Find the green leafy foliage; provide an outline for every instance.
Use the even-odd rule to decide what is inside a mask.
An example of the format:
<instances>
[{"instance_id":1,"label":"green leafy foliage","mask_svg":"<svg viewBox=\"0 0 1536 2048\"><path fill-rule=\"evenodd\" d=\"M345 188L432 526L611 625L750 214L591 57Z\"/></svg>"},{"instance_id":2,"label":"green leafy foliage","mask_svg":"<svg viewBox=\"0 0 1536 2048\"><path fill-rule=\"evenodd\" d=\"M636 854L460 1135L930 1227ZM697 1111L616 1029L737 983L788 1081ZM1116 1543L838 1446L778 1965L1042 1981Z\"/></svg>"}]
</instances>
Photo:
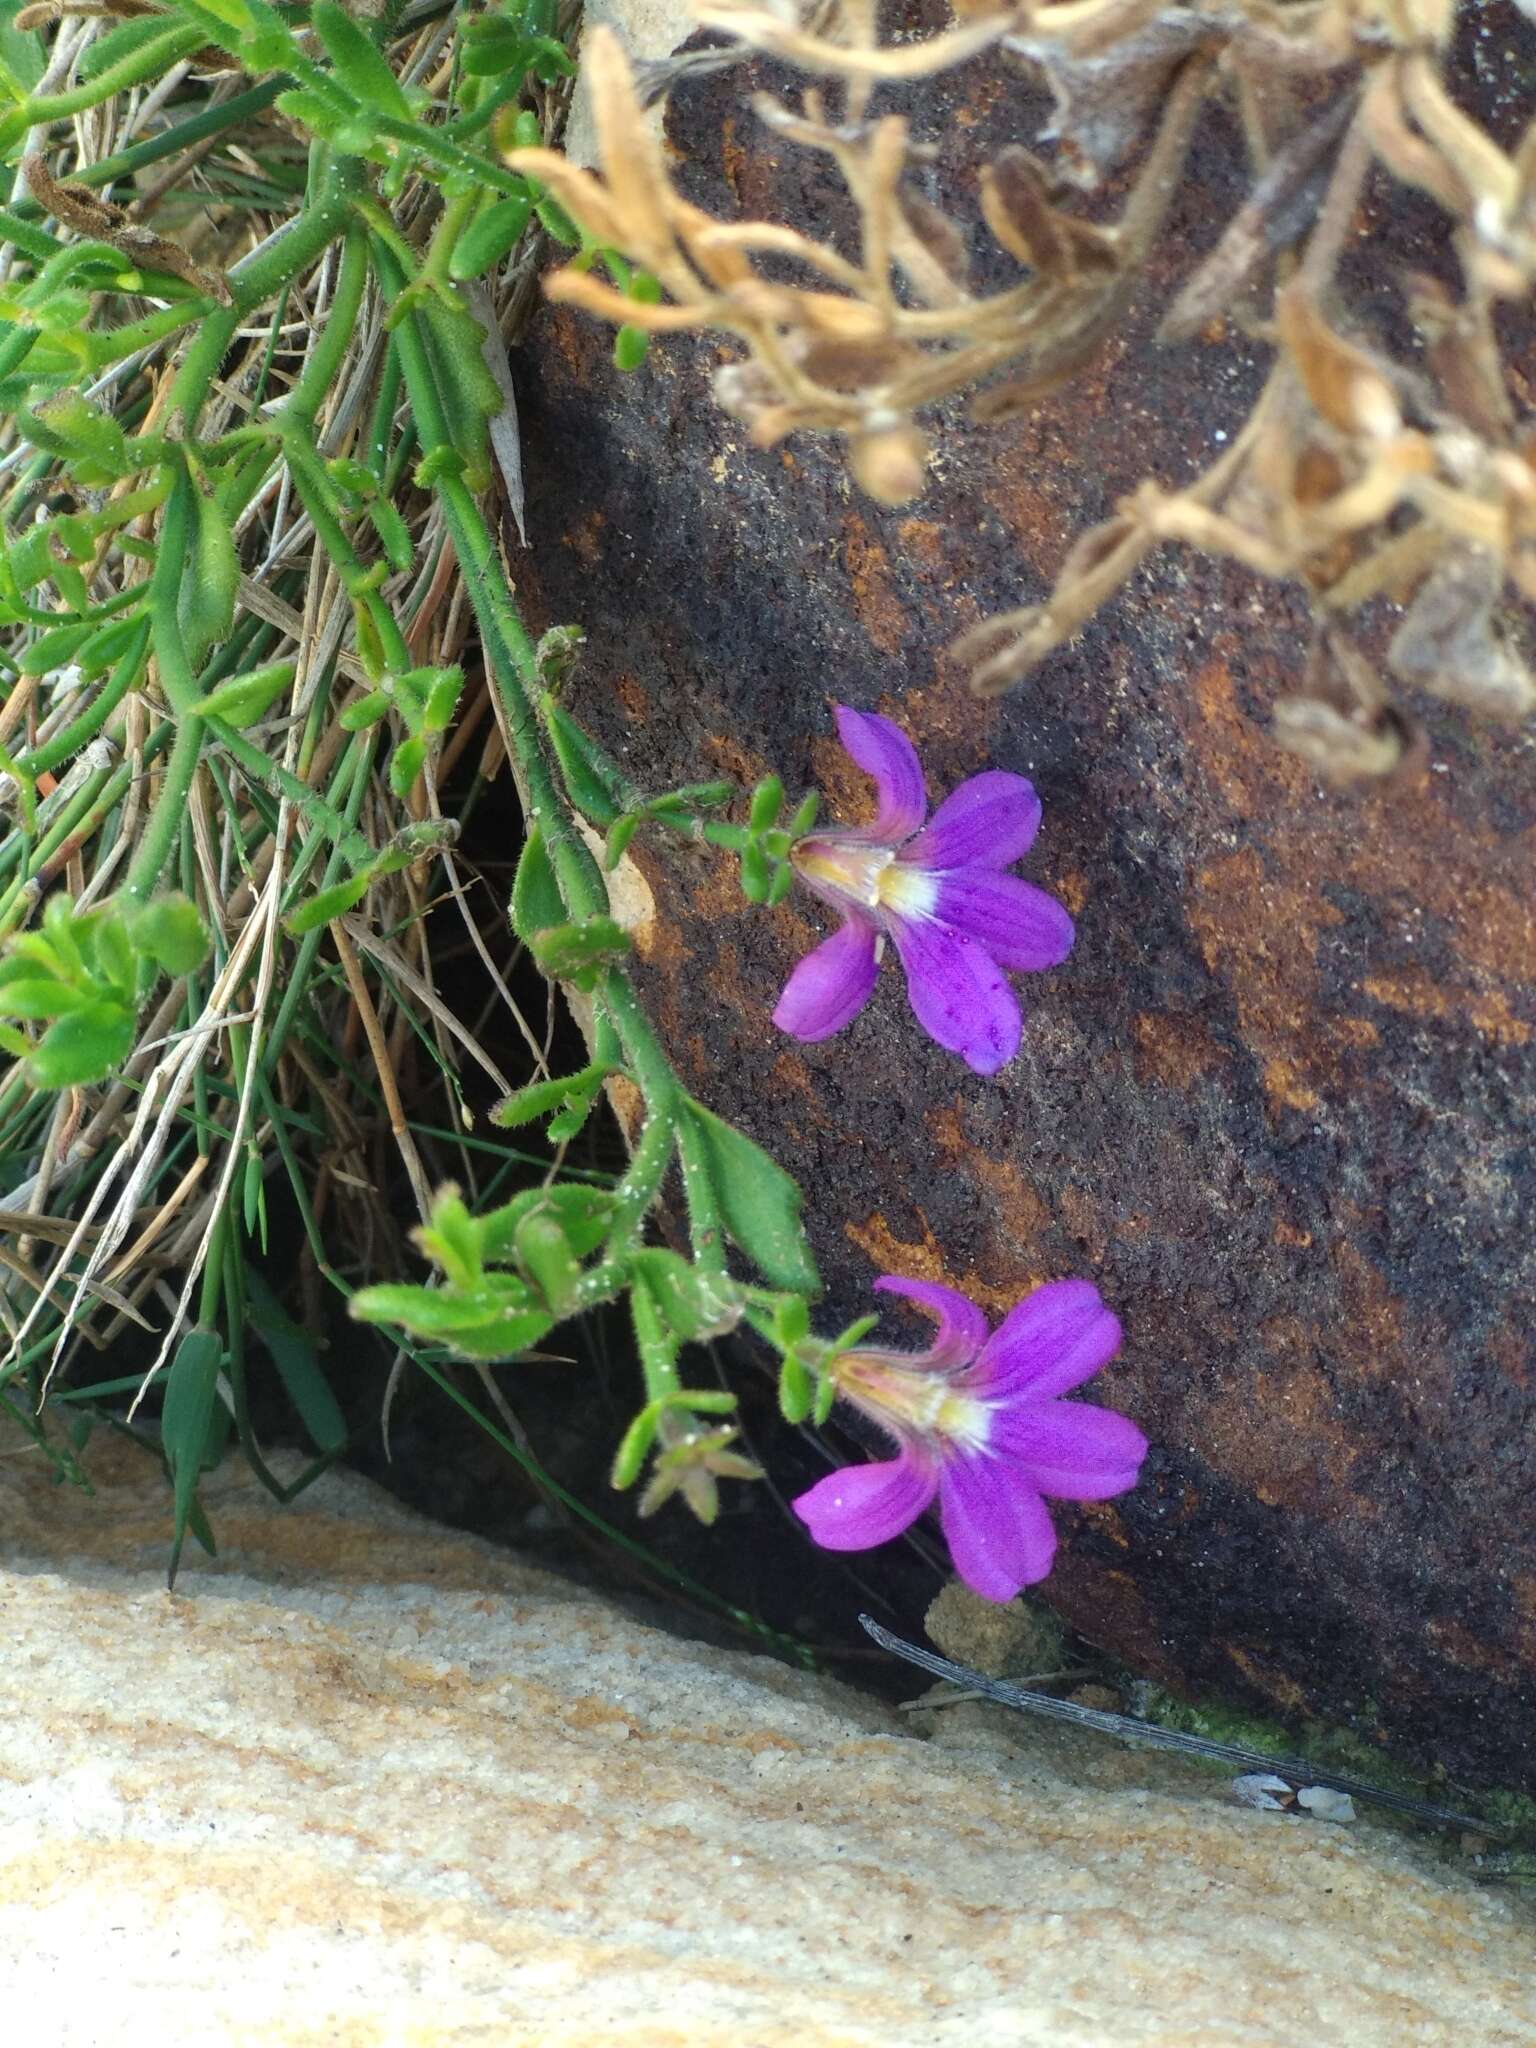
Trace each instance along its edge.
<instances>
[{"instance_id":1,"label":"green leafy foliage","mask_svg":"<svg viewBox=\"0 0 1536 2048\"><path fill-rule=\"evenodd\" d=\"M253 1430L246 1375L275 1377L316 1454L301 1487L347 1440L320 1336L287 1295L280 1216L303 1225L307 1268L421 1362L514 1360L598 1305L627 1303L643 1396L614 1471L651 1512L674 1494L709 1521L721 1481L756 1476L734 1444L730 1393L682 1383L691 1348L724 1338L766 1299L726 1259L783 1290L816 1286L792 1181L761 1148L686 1096L629 982L629 938L612 916L592 834L605 831L610 866L648 826L740 851L772 892L786 868L780 796L758 793L749 827L725 824L731 781L643 792L582 729L564 698L584 636L567 625L528 645L496 534L476 498L494 479L490 427L504 400L490 365L509 306L499 271L535 226L602 267L638 307L661 297L656 278L586 239L546 189L506 167L504 145L543 141L558 84L573 72L551 0L508 0L459 12L449 62L407 73L423 24L326 0L295 10L262 0L166 0L162 13L107 24L60 86L42 92L42 45L0 0L0 65L11 84L0 140L14 174L24 140L50 167L16 183L0 302L0 409L16 420L0 537L0 696L20 691L0 760L15 824L0 843L0 1123L21 1184L75 1117L115 1111L116 1089L75 1104L53 1092L125 1078L131 1103L163 1046L181 1092L126 1175L121 1147L99 1142L51 1192L140 1235L151 1217L148 1271L178 1279L189 1256L196 1319L154 1375L172 1495L172 1573L188 1532L212 1547L198 1481L231 1436L278 1497ZM606 1096L640 1113L634 1154L610 1187L588 1166L520 1191L452 1065L464 1036L412 921L451 892L434 868L457 832L432 767L465 699L457 648L493 694L529 819L510 896L511 925L544 973L577 992L593 1038L587 1066L512 1089L493 1121L568 1144ZM353 1169L382 1097L419 1189L453 1160L498 1160L474 1201L443 1187L414 1239L430 1270L353 1289L357 1242L393 1243L392 1228L332 1237L347 1200L379 1203L384 1176ZM198 208L216 201L220 258L174 246L188 213L174 177L151 226L113 210L163 161L198 166ZM402 1045L440 1068L463 1144L399 1129ZM94 1234L51 1271L90 1336L126 1303L137 1274L74 1289ZM648 1242L655 1206L680 1183L689 1197L688 1239ZM156 120L112 153L121 108L158 91ZM85 1426L124 1380L58 1395ZM620 332L617 360L638 369L649 343L638 324ZM226 52L227 89L209 93L202 51ZM483 912L485 871L450 893Z\"/></svg>"},{"instance_id":2,"label":"green leafy foliage","mask_svg":"<svg viewBox=\"0 0 1536 2048\"><path fill-rule=\"evenodd\" d=\"M13 1026L0 1026L0 1044L24 1062L33 1085L46 1089L81 1086L103 1079L126 1058L134 1043L140 995L147 971L186 975L198 966L208 950L208 933L196 908L185 896L169 895L144 905L108 903L77 914L69 897L57 894L47 902L40 931L14 937L0 958L0 1016L46 1027L35 1039Z\"/></svg>"},{"instance_id":3,"label":"green leafy foliage","mask_svg":"<svg viewBox=\"0 0 1536 2048\"><path fill-rule=\"evenodd\" d=\"M574 74L574 64L555 33L557 10L553 0L507 0L507 4L470 16L465 24L461 59L468 75L479 78L534 77L546 85Z\"/></svg>"}]
</instances>

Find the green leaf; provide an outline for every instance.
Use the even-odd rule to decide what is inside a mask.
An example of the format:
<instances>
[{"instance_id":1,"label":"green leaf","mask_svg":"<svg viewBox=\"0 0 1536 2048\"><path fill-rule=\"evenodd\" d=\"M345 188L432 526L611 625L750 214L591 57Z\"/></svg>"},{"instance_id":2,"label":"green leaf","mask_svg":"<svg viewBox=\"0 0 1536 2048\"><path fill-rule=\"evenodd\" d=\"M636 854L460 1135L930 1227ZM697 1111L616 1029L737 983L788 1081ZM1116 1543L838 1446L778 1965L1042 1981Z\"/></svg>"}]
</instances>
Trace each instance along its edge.
<instances>
[{"instance_id":1,"label":"green leaf","mask_svg":"<svg viewBox=\"0 0 1536 2048\"><path fill-rule=\"evenodd\" d=\"M650 335L647 330L631 323L624 323L616 330L613 347L613 359L616 369L626 374L638 371L646 361L650 345Z\"/></svg>"},{"instance_id":2,"label":"green leaf","mask_svg":"<svg viewBox=\"0 0 1536 2048\"><path fill-rule=\"evenodd\" d=\"M551 196L547 194L536 202L535 211L539 220L552 240L564 247L577 248L581 246L581 233L563 207Z\"/></svg>"},{"instance_id":3,"label":"green leaf","mask_svg":"<svg viewBox=\"0 0 1536 2048\"><path fill-rule=\"evenodd\" d=\"M195 0L195 4L181 0L181 12L196 20L201 15L209 26L210 39L236 54L250 73L283 69L294 55L295 39L277 9L265 0Z\"/></svg>"},{"instance_id":4,"label":"green leaf","mask_svg":"<svg viewBox=\"0 0 1536 2048\"><path fill-rule=\"evenodd\" d=\"M74 1012L91 1008L99 999L92 990L47 977L30 977L25 979L9 979L0 985L0 1013L28 1021L57 1018Z\"/></svg>"},{"instance_id":5,"label":"green leaf","mask_svg":"<svg viewBox=\"0 0 1536 2048\"><path fill-rule=\"evenodd\" d=\"M633 1253L629 1264L635 1279L648 1287L665 1322L682 1342L697 1341L726 1334L739 1324L745 1303L741 1288L724 1273L709 1273L674 1253L659 1247Z\"/></svg>"},{"instance_id":6,"label":"green leaf","mask_svg":"<svg viewBox=\"0 0 1536 2048\"><path fill-rule=\"evenodd\" d=\"M516 1128L562 1110L578 1101L589 1103L604 1080L618 1069L608 1064L594 1063L572 1076L528 1085L505 1098L491 1111L491 1121L502 1128Z\"/></svg>"},{"instance_id":7,"label":"green leaf","mask_svg":"<svg viewBox=\"0 0 1536 2048\"><path fill-rule=\"evenodd\" d=\"M576 980L591 969L623 959L631 949L628 934L613 918L599 916L538 931L530 942L530 947L539 970L554 980Z\"/></svg>"},{"instance_id":8,"label":"green leaf","mask_svg":"<svg viewBox=\"0 0 1536 2048\"><path fill-rule=\"evenodd\" d=\"M173 1586L214 1419L214 1407L223 1351L218 1333L197 1327L187 1332L178 1346L167 1376L161 1420L162 1446L174 1488L173 1539L167 1581Z\"/></svg>"},{"instance_id":9,"label":"green leaf","mask_svg":"<svg viewBox=\"0 0 1536 2048\"><path fill-rule=\"evenodd\" d=\"M784 792L780 778L771 774L762 780L753 791L749 811L749 829L756 834L765 831L775 823L782 808Z\"/></svg>"},{"instance_id":10,"label":"green leaf","mask_svg":"<svg viewBox=\"0 0 1536 2048\"><path fill-rule=\"evenodd\" d=\"M136 1021L133 1010L112 1002L97 1001L88 1008L63 1017L50 1026L26 1062L31 1080L39 1087L52 1089L88 1085L104 1078L122 1064L133 1047Z\"/></svg>"},{"instance_id":11,"label":"green leaf","mask_svg":"<svg viewBox=\"0 0 1536 2048\"><path fill-rule=\"evenodd\" d=\"M717 808L731 801L739 787L731 781L717 779L708 782L685 785L649 800L644 807L644 813L665 822L670 822L669 813L683 813L685 823L687 814L696 810Z\"/></svg>"},{"instance_id":12,"label":"green leaf","mask_svg":"<svg viewBox=\"0 0 1536 2048\"><path fill-rule=\"evenodd\" d=\"M690 1097L686 1111L696 1128L719 1206L731 1238L774 1286L809 1295L819 1292L820 1281L800 1220L802 1197L798 1185L760 1146Z\"/></svg>"},{"instance_id":13,"label":"green leaf","mask_svg":"<svg viewBox=\"0 0 1536 2048\"><path fill-rule=\"evenodd\" d=\"M288 119L324 140L334 140L351 117L320 94L304 90L291 90L280 94L276 102L276 110Z\"/></svg>"},{"instance_id":14,"label":"green leaf","mask_svg":"<svg viewBox=\"0 0 1536 2048\"><path fill-rule=\"evenodd\" d=\"M581 1275L581 1269L558 1219L548 1210L536 1210L521 1220L515 1235L515 1250L518 1264L556 1317L569 1313Z\"/></svg>"},{"instance_id":15,"label":"green leaf","mask_svg":"<svg viewBox=\"0 0 1536 2048\"><path fill-rule=\"evenodd\" d=\"M557 1145L574 1139L584 1127L592 1112L596 1096L574 1097L569 1105L552 1118L546 1127L545 1136L548 1143Z\"/></svg>"},{"instance_id":16,"label":"green leaf","mask_svg":"<svg viewBox=\"0 0 1536 2048\"><path fill-rule=\"evenodd\" d=\"M474 1297L402 1284L385 1284L362 1289L351 1299L350 1312L355 1319L372 1324L396 1324L417 1335L441 1341L466 1356L489 1360L509 1357L537 1342L553 1325L554 1319L535 1302L525 1284L508 1275L489 1275L484 1290L476 1290Z\"/></svg>"},{"instance_id":17,"label":"green leaf","mask_svg":"<svg viewBox=\"0 0 1536 2048\"><path fill-rule=\"evenodd\" d=\"M280 19L272 8L265 6L254 8L245 0L197 0L197 7L185 9L195 19L198 11L212 16L220 25L232 31L238 36L244 36L261 27L271 28L272 22L263 20L263 16L272 16L274 20Z\"/></svg>"},{"instance_id":18,"label":"green leaf","mask_svg":"<svg viewBox=\"0 0 1536 2048\"><path fill-rule=\"evenodd\" d=\"M774 1307L773 1322L773 1335L776 1342L787 1351L799 1344L810 1334L810 1320L809 1309L805 1298L798 1294L786 1294L780 1296Z\"/></svg>"},{"instance_id":19,"label":"green leaf","mask_svg":"<svg viewBox=\"0 0 1536 2048\"><path fill-rule=\"evenodd\" d=\"M740 857L740 883L743 894L751 904L765 904L770 890L770 877L767 859L759 841L751 839L742 847Z\"/></svg>"},{"instance_id":20,"label":"green leaf","mask_svg":"<svg viewBox=\"0 0 1536 2048\"><path fill-rule=\"evenodd\" d=\"M50 547L51 530L49 524L39 524L29 528L8 547L6 559L18 593L24 595L52 573L53 559Z\"/></svg>"},{"instance_id":21,"label":"green leaf","mask_svg":"<svg viewBox=\"0 0 1536 2048\"><path fill-rule=\"evenodd\" d=\"M557 1183L548 1187L526 1190L506 1204L488 1212L479 1219L482 1256L489 1263L505 1262L515 1254L519 1227L530 1214L545 1213L555 1217L568 1243L579 1258L598 1247L607 1231L616 1197L609 1191L572 1183Z\"/></svg>"},{"instance_id":22,"label":"green leaf","mask_svg":"<svg viewBox=\"0 0 1536 2048\"><path fill-rule=\"evenodd\" d=\"M0 0L0 59L12 82L24 92L31 92L39 83L46 68L41 38L34 32L18 30L13 21L25 0ZM164 20L157 20L156 26L163 29Z\"/></svg>"},{"instance_id":23,"label":"green leaf","mask_svg":"<svg viewBox=\"0 0 1536 2048\"><path fill-rule=\"evenodd\" d=\"M338 722L343 730L350 732L362 730L376 723L390 710L392 701L387 691L378 688L344 707L338 714Z\"/></svg>"},{"instance_id":24,"label":"green leaf","mask_svg":"<svg viewBox=\"0 0 1536 2048\"><path fill-rule=\"evenodd\" d=\"M193 531L178 592L177 613L189 663L196 667L211 648L226 637L232 628L239 577L239 565L232 528L223 508L215 498L194 486L191 494Z\"/></svg>"},{"instance_id":25,"label":"green leaf","mask_svg":"<svg viewBox=\"0 0 1536 2048\"><path fill-rule=\"evenodd\" d=\"M269 663L228 678L191 707L205 717L217 717L240 729L258 722L277 699L293 685L297 664L290 659Z\"/></svg>"},{"instance_id":26,"label":"green leaf","mask_svg":"<svg viewBox=\"0 0 1536 2048\"><path fill-rule=\"evenodd\" d=\"M19 659L20 672L25 676L41 676L66 665L97 629L93 622L85 621L56 627L45 631L21 651Z\"/></svg>"},{"instance_id":27,"label":"green leaf","mask_svg":"<svg viewBox=\"0 0 1536 2048\"><path fill-rule=\"evenodd\" d=\"M567 912L541 830L536 824L528 833L515 877L510 912L512 927L516 935L526 943L531 943L535 934L566 923Z\"/></svg>"},{"instance_id":28,"label":"green leaf","mask_svg":"<svg viewBox=\"0 0 1536 2048\"><path fill-rule=\"evenodd\" d=\"M297 937L317 928L344 914L362 900L370 887L371 873L365 872L319 891L296 907L283 921L290 935Z\"/></svg>"},{"instance_id":29,"label":"green leaf","mask_svg":"<svg viewBox=\"0 0 1536 2048\"><path fill-rule=\"evenodd\" d=\"M627 807L628 792L622 772L547 691L541 700L541 712L573 806L599 828L612 825Z\"/></svg>"},{"instance_id":30,"label":"green leaf","mask_svg":"<svg viewBox=\"0 0 1536 2048\"><path fill-rule=\"evenodd\" d=\"M345 1448L349 1434L345 1418L320 1367L317 1349L305 1331L288 1316L262 1274L248 1264L244 1270L249 1320L267 1348L286 1391L314 1445L322 1452L335 1453Z\"/></svg>"},{"instance_id":31,"label":"green leaf","mask_svg":"<svg viewBox=\"0 0 1536 2048\"><path fill-rule=\"evenodd\" d=\"M450 277L457 282L470 282L503 260L521 238L532 212L533 199L530 193L503 198L478 214L458 239L450 256L448 268Z\"/></svg>"},{"instance_id":32,"label":"green leaf","mask_svg":"<svg viewBox=\"0 0 1536 2048\"><path fill-rule=\"evenodd\" d=\"M408 797L422 771L426 756L426 741L420 737L407 737L396 746L391 756L388 777L391 792L402 801Z\"/></svg>"},{"instance_id":33,"label":"green leaf","mask_svg":"<svg viewBox=\"0 0 1536 2048\"><path fill-rule=\"evenodd\" d=\"M659 1403L649 1403L632 1421L618 1447L610 1474L610 1484L616 1490L624 1490L633 1484L640 1474L655 1437L657 1427L664 1410Z\"/></svg>"},{"instance_id":34,"label":"green leaf","mask_svg":"<svg viewBox=\"0 0 1536 2048\"><path fill-rule=\"evenodd\" d=\"M19 424L24 435L36 447L65 461L81 484L93 487L118 480L134 467L127 453L124 432L114 417L72 389L53 396L31 411L23 411Z\"/></svg>"},{"instance_id":35,"label":"green leaf","mask_svg":"<svg viewBox=\"0 0 1536 2048\"><path fill-rule=\"evenodd\" d=\"M86 50L79 64L79 76L84 81L91 81L149 44L166 37L169 28L179 34L181 24L169 22L165 14L155 13L118 23L99 36Z\"/></svg>"},{"instance_id":36,"label":"green leaf","mask_svg":"<svg viewBox=\"0 0 1536 2048\"><path fill-rule=\"evenodd\" d=\"M605 871L611 872L619 866L641 821L639 814L629 812L615 819L609 830L605 844L602 863Z\"/></svg>"},{"instance_id":37,"label":"green leaf","mask_svg":"<svg viewBox=\"0 0 1536 2048\"><path fill-rule=\"evenodd\" d=\"M413 110L390 66L366 35L334 0L316 0L311 11L311 22L331 59L338 81L365 105L395 119L409 122L414 120Z\"/></svg>"},{"instance_id":38,"label":"green leaf","mask_svg":"<svg viewBox=\"0 0 1536 2048\"><path fill-rule=\"evenodd\" d=\"M165 973L178 977L193 972L206 957L210 942L209 934L195 905L185 896L177 892L159 897L139 910L129 923L129 936L135 951L153 960Z\"/></svg>"},{"instance_id":39,"label":"green leaf","mask_svg":"<svg viewBox=\"0 0 1536 2048\"><path fill-rule=\"evenodd\" d=\"M414 551L408 526L393 504L385 498L377 497L369 501L367 512L391 568L399 574L410 570L414 559Z\"/></svg>"},{"instance_id":40,"label":"green leaf","mask_svg":"<svg viewBox=\"0 0 1536 2048\"><path fill-rule=\"evenodd\" d=\"M471 1215L458 1188L450 1182L433 1199L429 1221L412 1234L422 1250L442 1268L451 1291L470 1293L484 1282L483 1224Z\"/></svg>"},{"instance_id":41,"label":"green leaf","mask_svg":"<svg viewBox=\"0 0 1536 2048\"><path fill-rule=\"evenodd\" d=\"M112 667L127 650L143 627L142 609L136 606L131 613L94 629L76 651L75 661L85 679L90 679Z\"/></svg>"},{"instance_id":42,"label":"green leaf","mask_svg":"<svg viewBox=\"0 0 1536 2048\"><path fill-rule=\"evenodd\" d=\"M108 984L104 992L123 1002L131 1002L137 977L137 956L123 913L114 906L103 906L97 912L89 913L76 921L76 929L88 960L90 973L97 982Z\"/></svg>"}]
</instances>

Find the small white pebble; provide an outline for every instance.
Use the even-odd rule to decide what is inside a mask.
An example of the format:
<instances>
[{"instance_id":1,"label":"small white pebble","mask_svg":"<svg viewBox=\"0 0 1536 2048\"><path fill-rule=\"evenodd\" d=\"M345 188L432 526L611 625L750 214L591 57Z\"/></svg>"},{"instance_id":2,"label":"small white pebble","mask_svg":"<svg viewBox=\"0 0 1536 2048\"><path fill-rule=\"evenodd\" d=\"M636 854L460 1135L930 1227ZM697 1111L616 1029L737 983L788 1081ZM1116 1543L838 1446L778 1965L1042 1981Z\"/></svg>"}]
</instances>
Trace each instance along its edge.
<instances>
[{"instance_id":1,"label":"small white pebble","mask_svg":"<svg viewBox=\"0 0 1536 2048\"><path fill-rule=\"evenodd\" d=\"M1323 1786L1310 1786L1301 1789L1297 1796L1297 1803L1315 1818L1345 1825L1355 1820L1356 1812L1351 1795Z\"/></svg>"},{"instance_id":2,"label":"small white pebble","mask_svg":"<svg viewBox=\"0 0 1536 2048\"><path fill-rule=\"evenodd\" d=\"M1241 1804L1258 1810L1285 1811L1292 1797L1292 1789L1287 1781L1273 1774L1261 1773L1249 1773L1232 1780L1231 1790L1234 1796Z\"/></svg>"}]
</instances>

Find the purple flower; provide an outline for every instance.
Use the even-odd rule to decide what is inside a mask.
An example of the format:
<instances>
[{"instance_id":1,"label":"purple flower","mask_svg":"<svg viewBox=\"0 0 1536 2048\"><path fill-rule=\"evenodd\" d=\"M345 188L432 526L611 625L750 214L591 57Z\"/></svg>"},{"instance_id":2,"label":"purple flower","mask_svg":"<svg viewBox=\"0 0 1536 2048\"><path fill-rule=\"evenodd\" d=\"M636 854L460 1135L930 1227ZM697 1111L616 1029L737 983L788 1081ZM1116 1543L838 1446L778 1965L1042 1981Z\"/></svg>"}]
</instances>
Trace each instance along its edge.
<instances>
[{"instance_id":1,"label":"purple flower","mask_svg":"<svg viewBox=\"0 0 1536 2048\"><path fill-rule=\"evenodd\" d=\"M895 1440L895 1459L835 1471L791 1503L818 1545L829 1550L860 1550L899 1535L937 1499L955 1570L982 1597L1002 1602L1049 1574L1057 1541L1044 1496L1098 1501L1134 1487L1148 1444L1140 1429L1121 1413L1058 1398L1099 1371L1119 1348L1122 1329L1091 1284L1076 1278L1045 1283L1016 1306L990 1336L983 1313L962 1294L932 1283L884 1275L875 1286L916 1300L937 1318L937 1336L922 1354L855 1349L834 1357L830 1369L838 1392Z\"/></svg>"},{"instance_id":2,"label":"purple flower","mask_svg":"<svg viewBox=\"0 0 1536 2048\"><path fill-rule=\"evenodd\" d=\"M1016 1054L1022 1031L1021 1007L1003 972L1038 971L1059 964L1073 945L1073 920L1053 896L1005 871L1029 850L1040 824L1041 803L1027 778L1002 771L984 772L959 785L924 825L928 802L922 768L909 738L889 719L839 706L835 716L844 750L875 781L879 810L870 826L809 833L796 842L789 857L804 882L842 914L842 927L799 962L784 989L773 1018L782 1030L808 1043L832 1036L856 1016L872 993L887 937L902 960L914 1015L930 1036L982 1074L994 1073Z\"/></svg>"}]
</instances>

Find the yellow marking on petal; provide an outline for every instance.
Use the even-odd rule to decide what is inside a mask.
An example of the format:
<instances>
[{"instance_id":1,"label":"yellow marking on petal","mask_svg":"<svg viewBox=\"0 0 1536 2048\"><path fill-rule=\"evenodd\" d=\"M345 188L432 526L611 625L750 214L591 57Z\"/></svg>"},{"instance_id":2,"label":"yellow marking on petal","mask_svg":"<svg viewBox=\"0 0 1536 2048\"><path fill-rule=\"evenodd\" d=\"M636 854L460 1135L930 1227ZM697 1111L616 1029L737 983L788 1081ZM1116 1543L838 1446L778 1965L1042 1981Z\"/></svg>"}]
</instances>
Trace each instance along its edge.
<instances>
[{"instance_id":1,"label":"yellow marking on petal","mask_svg":"<svg viewBox=\"0 0 1536 2048\"><path fill-rule=\"evenodd\" d=\"M901 1353L851 1351L838 1356L831 1369L839 1394L901 1440L921 1439L932 1449L984 1449L989 1441L992 1404L956 1387L944 1373L931 1367L916 1367Z\"/></svg>"},{"instance_id":2,"label":"yellow marking on petal","mask_svg":"<svg viewBox=\"0 0 1536 2048\"><path fill-rule=\"evenodd\" d=\"M793 864L807 881L870 909L878 906L883 872L889 869L894 857L888 847L820 840L802 842L791 854Z\"/></svg>"},{"instance_id":3,"label":"yellow marking on petal","mask_svg":"<svg viewBox=\"0 0 1536 2048\"><path fill-rule=\"evenodd\" d=\"M894 861L879 874L876 883L877 902L883 907L908 918L923 918L931 915L937 900L939 888L938 878L926 870Z\"/></svg>"}]
</instances>

